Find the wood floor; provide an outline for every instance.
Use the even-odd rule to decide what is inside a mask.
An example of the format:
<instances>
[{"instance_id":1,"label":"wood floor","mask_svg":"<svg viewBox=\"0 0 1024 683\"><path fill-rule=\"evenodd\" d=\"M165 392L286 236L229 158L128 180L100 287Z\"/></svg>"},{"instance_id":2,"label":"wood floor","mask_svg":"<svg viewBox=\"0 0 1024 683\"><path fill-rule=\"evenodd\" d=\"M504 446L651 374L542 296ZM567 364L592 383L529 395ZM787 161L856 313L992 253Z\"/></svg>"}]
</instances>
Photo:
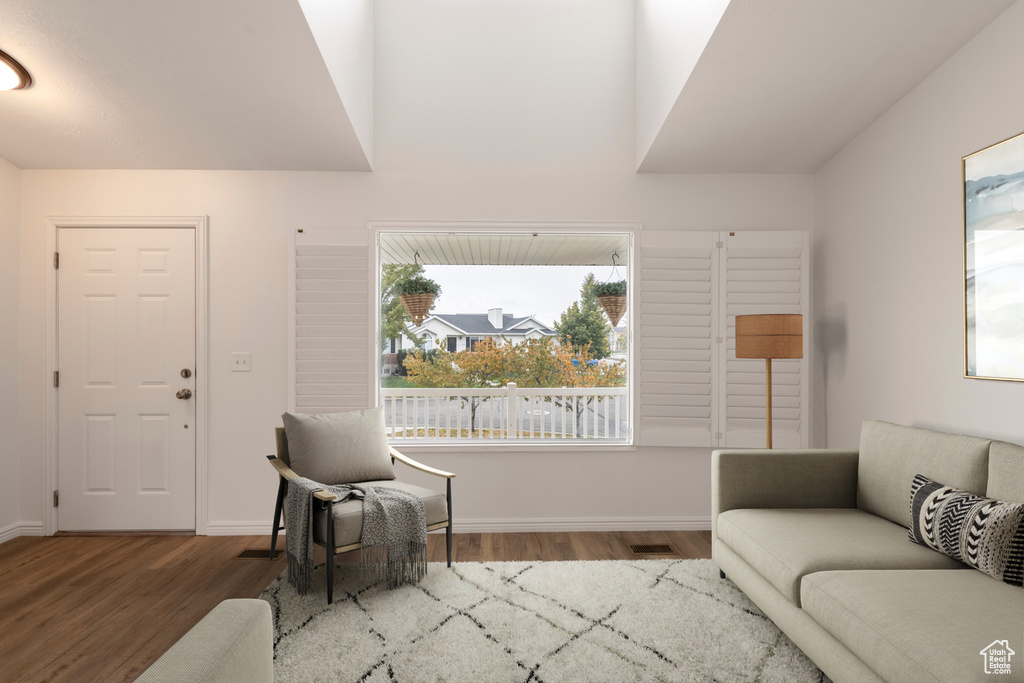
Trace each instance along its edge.
<instances>
[{"instance_id":1,"label":"wood floor","mask_svg":"<svg viewBox=\"0 0 1024 683\"><path fill-rule=\"evenodd\" d=\"M238 559L239 554L248 549L269 549L269 537L138 536L24 537L0 544L0 679L6 682L50 682L132 681L223 598L256 597L284 570L285 559ZM710 532L657 531L647 532L454 534L453 558L454 562L631 559L674 556L686 559L710 557ZM445 561L444 534L429 535L429 561ZM669 545L673 555L635 555L629 544ZM344 561L356 561L357 552L338 558Z\"/></svg>"}]
</instances>

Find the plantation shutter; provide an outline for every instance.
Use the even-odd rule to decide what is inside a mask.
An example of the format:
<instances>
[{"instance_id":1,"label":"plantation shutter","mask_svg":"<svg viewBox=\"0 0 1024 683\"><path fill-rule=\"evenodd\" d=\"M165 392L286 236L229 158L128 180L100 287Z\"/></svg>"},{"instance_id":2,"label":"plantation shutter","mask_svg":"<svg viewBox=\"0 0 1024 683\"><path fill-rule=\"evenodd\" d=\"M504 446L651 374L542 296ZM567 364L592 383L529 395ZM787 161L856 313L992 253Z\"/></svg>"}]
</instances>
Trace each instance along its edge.
<instances>
[{"instance_id":1,"label":"plantation shutter","mask_svg":"<svg viewBox=\"0 0 1024 683\"><path fill-rule=\"evenodd\" d=\"M795 231L721 233L724 246L720 276L720 287L723 309L721 333L727 342L719 377L719 411L724 437L719 445L735 448L764 448L766 428L765 361L758 359L737 359L735 355L735 316L751 314L803 314L804 358L797 360L773 359L773 446L777 448L807 448L809 442L808 427L809 307L808 284L809 280L808 233Z\"/></svg>"},{"instance_id":2,"label":"plantation shutter","mask_svg":"<svg viewBox=\"0 0 1024 683\"><path fill-rule=\"evenodd\" d=\"M289 369L290 409L302 413L341 412L369 408L373 401L370 382L370 369L373 365L371 351L370 251L365 230L305 230L295 234L291 272L290 326L292 330L291 365Z\"/></svg>"},{"instance_id":3,"label":"plantation shutter","mask_svg":"<svg viewBox=\"0 0 1024 683\"><path fill-rule=\"evenodd\" d=\"M647 232L642 234L639 333L640 382L638 415L640 442L646 446L712 446L717 407L712 395L718 351L713 332L717 322L717 232Z\"/></svg>"}]
</instances>

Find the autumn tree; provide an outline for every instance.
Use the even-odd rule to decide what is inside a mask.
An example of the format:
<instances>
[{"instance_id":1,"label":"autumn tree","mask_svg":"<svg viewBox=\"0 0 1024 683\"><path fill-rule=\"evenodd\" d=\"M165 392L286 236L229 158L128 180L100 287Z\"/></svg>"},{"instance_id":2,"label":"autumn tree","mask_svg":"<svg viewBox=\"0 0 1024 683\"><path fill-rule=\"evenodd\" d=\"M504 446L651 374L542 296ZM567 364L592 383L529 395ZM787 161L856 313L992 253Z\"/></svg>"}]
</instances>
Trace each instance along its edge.
<instances>
[{"instance_id":1,"label":"autumn tree","mask_svg":"<svg viewBox=\"0 0 1024 683\"><path fill-rule=\"evenodd\" d=\"M512 343L486 338L475 345L475 349L452 352L441 349L431 358L421 351L417 351L406 358L405 365L408 381L418 387L443 388L491 388L504 386L516 376L518 358ZM475 428L476 415L480 404L480 398L463 396L460 401L470 407L470 434Z\"/></svg>"},{"instance_id":2,"label":"autumn tree","mask_svg":"<svg viewBox=\"0 0 1024 683\"><path fill-rule=\"evenodd\" d=\"M560 371L561 382L558 386L578 388L589 388L622 386L626 385L626 371L624 365L617 363L600 363L594 356L589 345L577 347L570 343L557 346L555 353L556 363ZM597 397L593 396L578 397L559 405L568 411L573 411L578 435L583 433L583 421L587 412L591 409Z\"/></svg>"},{"instance_id":3,"label":"autumn tree","mask_svg":"<svg viewBox=\"0 0 1024 683\"><path fill-rule=\"evenodd\" d=\"M552 338L548 337L527 339L506 351L516 356L515 361L510 363L509 367L513 370L512 380L520 387L533 388L542 388L560 386L561 378L561 369L555 353L556 344Z\"/></svg>"},{"instance_id":4,"label":"autumn tree","mask_svg":"<svg viewBox=\"0 0 1024 683\"><path fill-rule=\"evenodd\" d=\"M585 388L623 386L626 380L625 368L619 364L597 362L588 346L576 347L571 344L558 344L550 337L527 340L519 344L489 339L482 340L472 351L449 352L441 350L430 360L421 350L411 354L405 362L409 381L417 387L450 388L485 388L502 387L513 381L522 388ZM582 433L582 422L597 398L590 396L571 399L550 398L546 400L567 412L572 410L578 433ZM475 428L479 397L461 397L462 404L469 406L471 434Z\"/></svg>"}]
</instances>

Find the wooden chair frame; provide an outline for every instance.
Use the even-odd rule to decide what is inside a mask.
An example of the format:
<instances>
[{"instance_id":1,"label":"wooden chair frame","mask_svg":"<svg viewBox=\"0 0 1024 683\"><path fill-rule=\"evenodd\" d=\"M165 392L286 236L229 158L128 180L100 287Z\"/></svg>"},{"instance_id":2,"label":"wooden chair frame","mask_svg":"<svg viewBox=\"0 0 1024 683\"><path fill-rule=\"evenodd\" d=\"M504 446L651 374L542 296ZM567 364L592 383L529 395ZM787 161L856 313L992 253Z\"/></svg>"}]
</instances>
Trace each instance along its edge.
<instances>
[{"instance_id":1,"label":"wooden chair frame","mask_svg":"<svg viewBox=\"0 0 1024 683\"><path fill-rule=\"evenodd\" d=\"M276 427L275 433L278 454L266 456L271 464L279 475L279 484L272 527L272 538L269 558L274 558L279 531L286 527L282 523L283 503L287 490L288 481L300 476L289 467L288 447L284 427ZM446 478L447 521L426 526L427 532L445 528L446 534L447 567L451 567L452 557L452 511L451 482L455 474L430 467L414 460L389 446L392 463L398 461L412 468L431 475ZM321 544L328 551L326 564L328 604L333 604L333 591L334 555L360 549L362 544L358 543L334 547L333 506L338 497L324 490L314 491L313 495L327 511L328 518L325 543Z\"/></svg>"}]
</instances>

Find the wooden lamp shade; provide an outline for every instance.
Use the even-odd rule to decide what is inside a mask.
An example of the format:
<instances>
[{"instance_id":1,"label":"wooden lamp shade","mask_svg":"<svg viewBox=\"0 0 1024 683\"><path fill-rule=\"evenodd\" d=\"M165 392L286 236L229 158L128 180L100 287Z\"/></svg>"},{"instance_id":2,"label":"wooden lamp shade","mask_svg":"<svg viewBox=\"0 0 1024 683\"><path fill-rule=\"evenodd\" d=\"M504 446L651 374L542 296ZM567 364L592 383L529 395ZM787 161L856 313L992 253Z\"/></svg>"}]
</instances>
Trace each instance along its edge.
<instances>
[{"instance_id":1,"label":"wooden lamp shade","mask_svg":"<svg viewBox=\"0 0 1024 683\"><path fill-rule=\"evenodd\" d=\"M767 448L772 448L772 393L771 360L776 358L783 359L799 359L803 357L802 314L765 314L763 315L744 315L736 316L735 324L736 338L736 357L766 359L766 398Z\"/></svg>"}]
</instances>

